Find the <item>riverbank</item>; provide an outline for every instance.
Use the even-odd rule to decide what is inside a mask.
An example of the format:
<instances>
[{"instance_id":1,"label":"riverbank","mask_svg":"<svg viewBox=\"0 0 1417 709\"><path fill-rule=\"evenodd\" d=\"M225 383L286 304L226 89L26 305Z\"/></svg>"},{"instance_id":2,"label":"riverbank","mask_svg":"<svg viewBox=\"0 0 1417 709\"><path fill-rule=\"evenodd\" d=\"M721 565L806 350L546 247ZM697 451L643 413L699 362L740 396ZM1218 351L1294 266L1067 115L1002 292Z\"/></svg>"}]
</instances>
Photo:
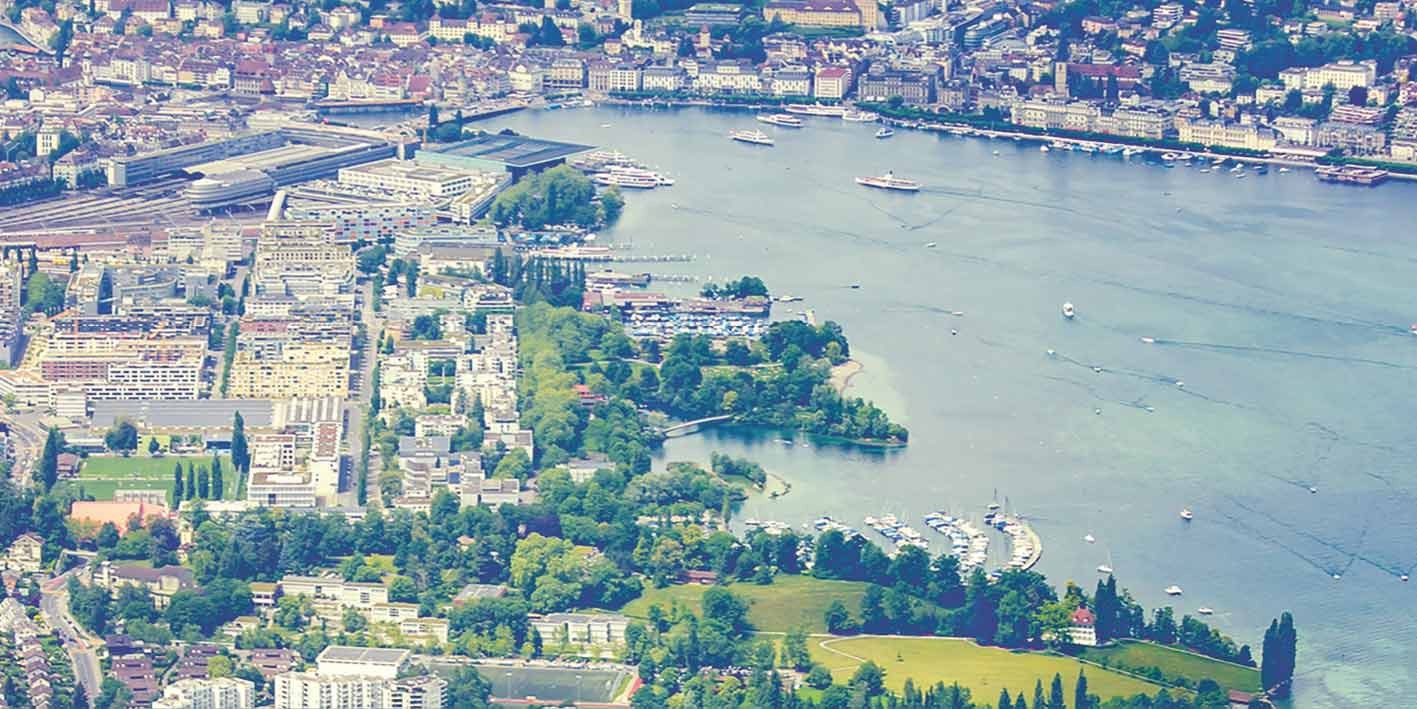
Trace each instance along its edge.
<instances>
[{"instance_id":1,"label":"riverbank","mask_svg":"<svg viewBox=\"0 0 1417 709\"><path fill-rule=\"evenodd\" d=\"M844 395L851 384L853 378L865 370L864 364L856 360L851 359L832 368L830 376L830 382L832 386L839 394Z\"/></svg>"},{"instance_id":2,"label":"riverbank","mask_svg":"<svg viewBox=\"0 0 1417 709\"><path fill-rule=\"evenodd\" d=\"M881 123L892 127L938 133L949 133L966 137L982 137L988 139L1006 139L1039 143L1102 147L1129 150L1137 154L1159 156L1169 153L1181 153L1211 161L1222 160L1313 170L1325 166L1318 158L1276 156L1271 154L1239 153L1212 147L1188 148L1163 145L1150 145L1099 135L1082 138L1043 132L989 128L958 122L930 122L889 116L882 113ZM701 99L646 98L633 99L606 97L596 101L604 105L628 108L654 109L665 108L703 108L750 111L781 108L785 104L756 101L733 102ZM1388 170L1388 179L1417 181L1417 174ZM872 106L868 109L880 113L880 107ZM1363 167L1363 161L1354 163Z\"/></svg>"}]
</instances>

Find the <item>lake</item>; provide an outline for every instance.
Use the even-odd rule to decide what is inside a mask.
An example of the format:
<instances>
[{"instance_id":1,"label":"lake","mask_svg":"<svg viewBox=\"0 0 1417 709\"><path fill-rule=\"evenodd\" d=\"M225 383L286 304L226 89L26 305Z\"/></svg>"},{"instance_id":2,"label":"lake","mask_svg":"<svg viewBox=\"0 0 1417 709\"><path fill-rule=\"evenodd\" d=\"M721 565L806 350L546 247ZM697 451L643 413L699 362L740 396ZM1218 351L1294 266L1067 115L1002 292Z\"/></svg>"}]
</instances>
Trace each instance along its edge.
<instances>
[{"instance_id":1,"label":"lake","mask_svg":"<svg viewBox=\"0 0 1417 709\"><path fill-rule=\"evenodd\" d=\"M795 486L782 500L750 500L742 515L800 524L827 513L859 528L862 516L890 512L921 529L920 515L940 508L977 517L995 499L1028 516L1045 543L1039 570L1060 586L1071 579L1091 589L1104 562L1146 608L1170 604L1181 614L1214 607L1212 623L1258 652L1263 630L1282 610L1294 611L1301 640L1295 707L1365 706L1417 695L1417 648L1411 629L1417 586L1398 580L1417 566L1417 478L1412 421L1417 420L1416 245L1417 187L1401 182L1368 189L1320 184L1309 171L1247 176L1061 151L1041 154L1036 145L900 131L891 140L873 140L875 126L812 118L801 131L757 124L749 114L690 109L647 111L601 108L517 113L479 125L620 150L677 178L676 187L628 194L624 218L602 236L648 254L696 254L694 262L630 268L716 279L751 274L764 278L773 292L805 299L776 309L806 308L842 324L864 369L850 391L874 400L913 433L908 448L881 452L825 442L782 444L777 433L721 429L667 442L662 459L706 461L711 450L751 457ZM889 171L926 185L917 195L860 188L852 178ZM772 149L732 143L728 130L757 127L777 136ZM1075 320L1060 317L1065 300L1077 305ZM1177 600L1162 593L1172 583L1185 589ZM679 283L662 289L680 294L698 287ZM1193 523L1178 519L1182 506L1195 510Z\"/></svg>"}]
</instances>

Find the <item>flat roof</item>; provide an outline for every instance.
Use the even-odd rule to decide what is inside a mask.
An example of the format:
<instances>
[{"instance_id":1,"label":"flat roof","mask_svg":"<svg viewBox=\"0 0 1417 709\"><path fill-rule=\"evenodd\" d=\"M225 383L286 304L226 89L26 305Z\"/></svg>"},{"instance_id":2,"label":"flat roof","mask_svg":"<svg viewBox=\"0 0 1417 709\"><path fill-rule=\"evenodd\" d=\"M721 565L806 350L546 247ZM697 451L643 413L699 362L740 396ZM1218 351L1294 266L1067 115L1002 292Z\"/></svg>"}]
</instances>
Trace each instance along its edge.
<instances>
[{"instance_id":1,"label":"flat roof","mask_svg":"<svg viewBox=\"0 0 1417 709\"><path fill-rule=\"evenodd\" d=\"M411 654L411 650L395 648L382 648L343 646L331 645L324 650L317 656L317 663L329 661L372 664L395 665L401 664L406 661Z\"/></svg>"},{"instance_id":2,"label":"flat roof","mask_svg":"<svg viewBox=\"0 0 1417 709\"><path fill-rule=\"evenodd\" d=\"M591 150L591 146L533 138L517 135L491 134L487 133L431 152L460 157L473 158L499 163L517 169L531 168Z\"/></svg>"},{"instance_id":3,"label":"flat roof","mask_svg":"<svg viewBox=\"0 0 1417 709\"><path fill-rule=\"evenodd\" d=\"M222 428L231 426L235 413L240 411L247 427L269 427L273 424L274 402L267 400L204 399L200 400L97 400L90 403L93 410L92 428L109 428L119 419L131 419L147 426L159 428Z\"/></svg>"}]
</instances>

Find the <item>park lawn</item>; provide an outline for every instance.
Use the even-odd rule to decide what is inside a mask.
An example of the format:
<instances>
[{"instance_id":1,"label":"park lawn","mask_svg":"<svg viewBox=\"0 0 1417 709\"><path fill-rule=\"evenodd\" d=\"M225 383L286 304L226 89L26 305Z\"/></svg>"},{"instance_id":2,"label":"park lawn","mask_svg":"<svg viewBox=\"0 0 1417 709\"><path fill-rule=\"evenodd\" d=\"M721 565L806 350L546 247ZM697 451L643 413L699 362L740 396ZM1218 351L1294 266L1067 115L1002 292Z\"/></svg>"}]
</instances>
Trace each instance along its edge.
<instances>
[{"instance_id":1,"label":"park lawn","mask_svg":"<svg viewBox=\"0 0 1417 709\"><path fill-rule=\"evenodd\" d=\"M858 611L869 584L862 582L827 580L806 576L778 575L772 584L734 583L724 587L750 603L748 618L755 631L784 632L798 628L810 633L826 633L824 614L833 601L841 601L853 614ZM703 593L712 586L688 584L647 590L641 597L625 605L620 611L626 615L639 618L647 617L650 606L658 604L667 612L674 603L700 613Z\"/></svg>"},{"instance_id":2,"label":"park lawn","mask_svg":"<svg viewBox=\"0 0 1417 709\"><path fill-rule=\"evenodd\" d=\"M1223 661L1178 649L1143 641L1122 641L1108 647L1086 648L1080 656L1092 662L1108 664L1136 671L1150 667L1157 667L1167 677L1183 677L1193 686L1201 680L1210 678L1225 688L1255 693L1260 688L1260 673L1257 669Z\"/></svg>"},{"instance_id":3,"label":"park lawn","mask_svg":"<svg viewBox=\"0 0 1417 709\"><path fill-rule=\"evenodd\" d=\"M837 682L847 682L861 662L838 653L873 661L886 671L886 686L899 692L908 677L921 689L941 681L946 685L957 683L969 689L976 702L994 702L1004 687L1014 694L1023 691L1031 697L1036 682L1041 680L1047 689L1054 675L1059 673L1064 681L1065 696L1071 699L1080 668L1086 673L1089 691L1105 700L1114 697L1128 697L1140 693L1155 694L1162 686L1082 663L1076 659L1056 655L979 646L971 640L947 638L907 637L848 637L832 639L809 638L808 646L813 660L829 667Z\"/></svg>"}]
</instances>

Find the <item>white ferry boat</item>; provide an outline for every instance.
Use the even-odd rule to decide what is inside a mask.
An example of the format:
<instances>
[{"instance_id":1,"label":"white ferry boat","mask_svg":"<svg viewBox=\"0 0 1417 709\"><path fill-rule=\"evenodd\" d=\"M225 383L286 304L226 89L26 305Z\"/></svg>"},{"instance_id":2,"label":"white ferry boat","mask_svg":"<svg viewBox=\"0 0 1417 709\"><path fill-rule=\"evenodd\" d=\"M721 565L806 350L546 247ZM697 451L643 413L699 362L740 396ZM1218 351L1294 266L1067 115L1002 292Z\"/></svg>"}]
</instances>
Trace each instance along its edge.
<instances>
[{"instance_id":1,"label":"white ferry boat","mask_svg":"<svg viewBox=\"0 0 1417 709\"><path fill-rule=\"evenodd\" d=\"M619 166L613 166L606 172L595 174L592 179L598 184L604 185L640 189L650 189L662 186L671 186L675 183L673 179L656 172L639 168Z\"/></svg>"},{"instance_id":2,"label":"white ferry boat","mask_svg":"<svg viewBox=\"0 0 1417 709\"><path fill-rule=\"evenodd\" d=\"M835 117L839 118L844 116L846 111L843 107L813 104L788 104L783 108L787 113L794 114L827 117Z\"/></svg>"},{"instance_id":3,"label":"white ferry boat","mask_svg":"<svg viewBox=\"0 0 1417 709\"><path fill-rule=\"evenodd\" d=\"M871 176L854 178L857 184L873 188L898 191L917 192L921 187L920 183L910 180L896 177L889 172L881 176Z\"/></svg>"},{"instance_id":4,"label":"white ferry boat","mask_svg":"<svg viewBox=\"0 0 1417 709\"><path fill-rule=\"evenodd\" d=\"M804 124L801 118L788 114L779 113L775 114L758 114L755 119L760 122L782 127L795 128L801 128Z\"/></svg>"},{"instance_id":5,"label":"white ferry boat","mask_svg":"<svg viewBox=\"0 0 1417 709\"><path fill-rule=\"evenodd\" d=\"M764 146L774 146L774 141L771 137L759 130L734 130L729 133L729 137L735 141Z\"/></svg>"},{"instance_id":6,"label":"white ferry boat","mask_svg":"<svg viewBox=\"0 0 1417 709\"><path fill-rule=\"evenodd\" d=\"M849 122L873 122L879 120L879 115L871 111L857 110L848 110L841 114L842 120Z\"/></svg>"}]
</instances>

